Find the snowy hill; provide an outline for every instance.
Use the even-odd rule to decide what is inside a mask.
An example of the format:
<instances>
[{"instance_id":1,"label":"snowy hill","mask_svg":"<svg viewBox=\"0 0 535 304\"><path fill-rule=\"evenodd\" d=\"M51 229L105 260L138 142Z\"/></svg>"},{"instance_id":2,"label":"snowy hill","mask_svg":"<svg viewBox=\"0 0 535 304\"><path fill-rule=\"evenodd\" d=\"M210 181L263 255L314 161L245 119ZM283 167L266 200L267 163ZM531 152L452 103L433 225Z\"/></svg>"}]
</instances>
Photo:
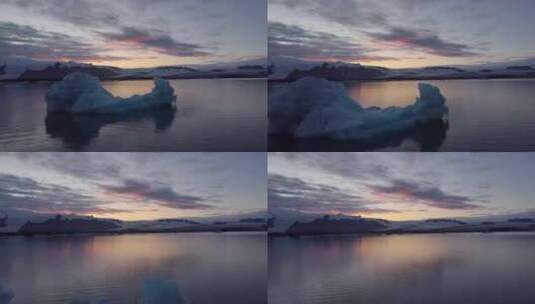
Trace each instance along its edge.
<instances>
[{"instance_id":1,"label":"snowy hill","mask_svg":"<svg viewBox=\"0 0 535 304\"><path fill-rule=\"evenodd\" d=\"M510 78L535 78L535 63L525 62L512 62L508 64L491 64L464 66L437 66L418 68L390 69L374 66L368 66L356 64L339 62L333 63L300 61L296 60L285 59L270 61L270 71L272 72L269 76L269 80L277 80L292 81L307 77L317 77L335 81L370 80L429 80L452 79L487 79Z\"/></svg>"},{"instance_id":2,"label":"snowy hill","mask_svg":"<svg viewBox=\"0 0 535 304\"><path fill-rule=\"evenodd\" d=\"M286 233L290 235L316 235L333 234L356 233L369 233L381 231L388 227L386 222L373 219L368 219L360 217L350 218L332 218L328 215L310 222L300 223L302 222L296 222L289 227Z\"/></svg>"},{"instance_id":3,"label":"snowy hill","mask_svg":"<svg viewBox=\"0 0 535 304\"><path fill-rule=\"evenodd\" d=\"M149 68L136 68L126 69L109 66L103 66L72 62L52 62L20 61L11 61L0 65L0 80L7 81L55 81L63 79L67 75L76 72L82 72L97 77L102 80L118 80L162 78L171 79L193 79L216 78L260 78L267 77L267 69L264 62L258 61L248 61L229 63L186 66L169 66Z\"/></svg>"},{"instance_id":4,"label":"snowy hill","mask_svg":"<svg viewBox=\"0 0 535 304\"><path fill-rule=\"evenodd\" d=\"M69 233L79 233L98 232L107 231L119 228L118 222L110 220L104 220L93 218L65 218L59 215L55 217L39 223L29 222L26 223L19 228L18 233L25 235L44 234Z\"/></svg>"},{"instance_id":5,"label":"snowy hill","mask_svg":"<svg viewBox=\"0 0 535 304\"><path fill-rule=\"evenodd\" d=\"M535 231L535 217L525 217L521 218L513 217L505 217L495 218L491 222L490 218L442 219L433 219L414 221L389 221L381 219L342 215L327 215L311 214L295 212L277 212L277 215L273 215L271 220L273 224L269 229L270 235L289 235L293 236L306 235L347 234L372 234L415 233L431 233L492 232L527 231Z\"/></svg>"},{"instance_id":6,"label":"snowy hill","mask_svg":"<svg viewBox=\"0 0 535 304\"><path fill-rule=\"evenodd\" d=\"M29 220L18 218L9 219L5 227L0 227L0 237L2 234L11 235L37 235L91 233L145 233L168 232L219 232L242 231L267 231L267 221L265 217L249 217L257 213L248 215L218 216L202 218L188 219L182 219L178 218L138 221L123 221L114 219L75 215L59 215L52 217L41 217Z\"/></svg>"}]
</instances>

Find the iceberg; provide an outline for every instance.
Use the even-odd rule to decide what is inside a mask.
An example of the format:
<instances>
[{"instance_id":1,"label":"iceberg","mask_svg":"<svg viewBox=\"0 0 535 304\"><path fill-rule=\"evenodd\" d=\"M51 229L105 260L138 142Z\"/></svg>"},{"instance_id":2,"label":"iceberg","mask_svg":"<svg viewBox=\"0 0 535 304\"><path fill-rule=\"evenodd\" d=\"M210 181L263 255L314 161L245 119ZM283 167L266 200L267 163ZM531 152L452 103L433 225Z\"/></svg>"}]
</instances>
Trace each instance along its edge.
<instances>
[{"instance_id":1,"label":"iceberg","mask_svg":"<svg viewBox=\"0 0 535 304\"><path fill-rule=\"evenodd\" d=\"M347 95L343 84L329 81L323 79L307 77L285 85L274 87L270 91L268 104L269 126L269 135L284 134L299 138L326 138L334 140L355 140L372 141L399 134L433 121L444 119L448 113L448 109L445 98L438 87L423 83L418 84L420 95L413 104L405 107L371 108L364 108L356 101L352 99Z\"/></svg>"},{"instance_id":2,"label":"iceberg","mask_svg":"<svg viewBox=\"0 0 535 304\"><path fill-rule=\"evenodd\" d=\"M174 93L174 89L170 86L169 82L163 79L155 79L155 86L151 93L143 95L136 95L126 98L116 97L103 88L98 78L89 75L84 73L73 73L68 75L61 81L51 86L46 96L47 109L48 113L62 112L73 113L94 113L109 114L120 113L143 110L158 107L175 107L176 97Z\"/></svg>"}]
</instances>

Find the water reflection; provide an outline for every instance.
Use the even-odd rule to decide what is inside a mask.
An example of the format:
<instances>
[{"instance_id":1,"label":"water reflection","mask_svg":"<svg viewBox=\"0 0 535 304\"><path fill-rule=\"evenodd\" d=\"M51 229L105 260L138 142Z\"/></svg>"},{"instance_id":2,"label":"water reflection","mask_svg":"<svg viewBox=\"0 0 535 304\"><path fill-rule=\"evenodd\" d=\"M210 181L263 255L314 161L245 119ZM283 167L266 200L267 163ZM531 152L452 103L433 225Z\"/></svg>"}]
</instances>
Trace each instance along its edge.
<instances>
[{"instance_id":1,"label":"water reflection","mask_svg":"<svg viewBox=\"0 0 535 304\"><path fill-rule=\"evenodd\" d=\"M449 110L448 123L442 130L417 130L424 138L414 139L407 137L380 144L362 144L355 142L338 143L327 141L298 141L270 136L269 150L350 151L385 150L392 151L451 151L455 152L478 151L535 151L535 121L532 114L535 110L535 103L531 102L535 93L535 79L504 79L502 80L456 80L424 81L440 88L442 94L446 97ZM373 107L385 108L391 106L404 107L413 103L418 93L417 88L419 81L384 81L380 82L345 82L347 94L366 108ZM432 139L433 133L441 137L435 140Z\"/></svg>"},{"instance_id":2,"label":"water reflection","mask_svg":"<svg viewBox=\"0 0 535 304\"><path fill-rule=\"evenodd\" d=\"M269 299L272 304L300 303L384 303L484 303L488 304L515 303L532 303L535 299L535 291L529 287L535 278L535 265L531 262L535 257L535 233L508 234L405 235L365 237L352 236L336 237L313 237L296 239L286 238L270 238L269 243Z\"/></svg>"},{"instance_id":3,"label":"water reflection","mask_svg":"<svg viewBox=\"0 0 535 304\"><path fill-rule=\"evenodd\" d=\"M230 303L235 304L266 303L266 278L267 274L266 257L266 233L235 233L227 234L195 233L191 234L162 234L136 235L21 238L0 239L2 254L0 261L0 283L12 290L15 296L10 304L29 303L51 304L62 303L100 303L168 303L160 301L162 293L168 299L174 298L174 303Z\"/></svg>"},{"instance_id":4,"label":"water reflection","mask_svg":"<svg viewBox=\"0 0 535 304\"><path fill-rule=\"evenodd\" d=\"M162 132L170 128L176 116L176 109L156 109L145 111L139 111L127 113L113 114L81 114L59 113L52 113L48 114L45 120L46 132L53 138L59 138L69 147L75 149L79 149L90 144L92 140L98 137L101 129L107 125L122 123L133 123L151 120L154 124L154 132Z\"/></svg>"},{"instance_id":5,"label":"water reflection","mask_svg":"<svg viewBox=\"0 0 535 304\"><path fill-rule=\"evenodd\" d=\"M446 139L449 126L448 121L438 120L419 125L415 128L399 133L394 133L368 141L338 141L322 139L298 139L288 136L269 136L269 151L332 151L336 152L345 151L361 151L382 150L397 149L402 146L410 150L429 152L438 151Z\"/></svg>"},{"instance_id":6,"label":"water reflection","mask_svg":"<svg viewBox=\"0 0 535 304\"><path fill-rule=\"evenodd\" d=\"M169 80L177 95L177 113L161 112L129 115L128 117L79 118L66 115L47 117L45 97L51 83L17 83L0 85L0 150L11 151L70 151L74 150L93 151L218 151L226 152L237 151L265 151L267 147L266 117L267 99L266 80L262 79L249 80L198 79L194 80ZM143 94L153 89L153 81L119 81L103 82L104 88L115 96L128 97L137 94Z\"/></svg>"}]
</instances>

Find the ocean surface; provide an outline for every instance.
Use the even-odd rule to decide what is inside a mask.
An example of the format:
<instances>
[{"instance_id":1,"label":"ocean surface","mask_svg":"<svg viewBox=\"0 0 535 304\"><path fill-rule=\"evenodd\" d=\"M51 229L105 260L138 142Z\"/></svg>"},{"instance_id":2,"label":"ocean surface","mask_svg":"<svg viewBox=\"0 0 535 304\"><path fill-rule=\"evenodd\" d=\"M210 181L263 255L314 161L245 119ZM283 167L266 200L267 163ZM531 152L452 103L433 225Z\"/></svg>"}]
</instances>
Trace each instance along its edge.
<instances>
[{"instance_id":1,"label":"ocean surface","mask_svg":"<svg viewBox=\"0 0 535 304\"><path fill-rule=\"evenodd\" d=\"M274 237L269 239L269 287L268 292L270 304L340 304L357 303L392 304L472 304L535 303L535 262L535 233L500 233L486 234L474 233L470 234L435 234L375 236L306 237L298 239Z\"/></svg>"},{"instance_id":2,"label":"ocean surface","mask_svg":"<svg viewBox=\"0 0 535 304\"><path fill-rule=\"evenodd\" d=\"M347 141L307 140L295 140L283 137L270 137L269 149L273 151L283 151L287 150L298 151L535 151L535 120L532 115L535 111L535 79L515 79L511 80L462 80L416 81L356 82L346 83L346 92L364 107L406 106L414 102L418 94L417 86L419 82L430 83L440 88L442 93L447 99L446 103L450 111L447 122L431 124L372 144Z\"/></svg>"},{"instance_id":3,"label":"ocean surface","mask_svg":"<svg viewBox=\"0 0 535 304\"><path fill-rule=\"evenodd\" d=\"M18 238L0 238L0 291L8 289L13 292L15 297L10 304L38 303L42 304L101 303L141 303L144 285L154 282L170 282L176 286L180 292L184 303L199 304L236 304L267 303L266 292L267 268L267 237L265 233L190 233L186 234L148 234L105 236L85 236Z\"/></svg>"},{"instance_id":4,"label":"ocean surface","mask_svg":"<svg viewBox=\"0 0 535 304\"><path fill-rule=\"evenodd\" d=\"M240 79L214 79L212 80L170 80L177 96L177 111L162 110L123 115L81 115L61 114L47 115L45 99L46 92L51 84L46 82L30 83L0 83L0 151L265 151L267 143L266 123L266 80ZM123 81L103 82L104 87L116 96L126 97L136 94L145 94L153 89L153 81L145 80Z\"/></svg>"}]
</instances>

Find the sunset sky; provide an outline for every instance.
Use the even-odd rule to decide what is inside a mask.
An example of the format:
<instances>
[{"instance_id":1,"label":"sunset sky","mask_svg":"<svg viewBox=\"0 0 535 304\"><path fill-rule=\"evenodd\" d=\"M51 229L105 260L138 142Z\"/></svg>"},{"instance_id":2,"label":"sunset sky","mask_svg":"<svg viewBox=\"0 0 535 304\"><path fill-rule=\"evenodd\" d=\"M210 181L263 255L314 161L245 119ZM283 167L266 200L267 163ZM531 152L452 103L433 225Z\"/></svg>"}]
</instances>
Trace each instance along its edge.
<instances>
[{"instance_id":1,"label":"sunset sky","mask_svg":"<svg viewBox=\"0 0 535 304\"><path fill-rule=\"evenodd\" d=\"M269 58L286 57L308 60L357 62L394 68L436 65L451 65L511 61L535 57L535 20L532 15L535 10L535 1L525 0L384 0L269 0Z\"/></svg>"},{"instance_id":2,"label":"sunset sky","mask_svg":"<svg viewBox=\"0 0 535 304\"><path fill-rule=\"evenodd\" d=\"M248 0L247 5L241 0L38 0L2 0L0 4L0 63L14 57L51 61L72 61L124 67L144 67L185 64L220 63L256 58L266 56L266 0Z\"/></svg>"},{"instance_id":3,"label":"sunset sky","mask_svg":"<svg viewBox=\"0 0 535 304\"><path fill-rule=\"evenodd\" d=\"M535 153L529 153L369 153L270 153L268 162L269 181L268 192L269 212L288 211L322 214L343 214L382 218L392 220L415 220L419 219L518 214L535 214L535 202L533 196L533 181L535 177Z\"/></svg>"},{"instance_id":4,"label":"sunset sky","mask_svg":"<svg viewBox=\"0 0 535 304\"><path fill-rule=\"evenodd\" d=\"M51 153L0 153L0 211L14 217L29 217L42 214L69 214L90 215L127 220L144 220L164 218L185 218L224 215L233 215L266 210L266 162L265 153Z\"/></svg>"}]
</instances>

